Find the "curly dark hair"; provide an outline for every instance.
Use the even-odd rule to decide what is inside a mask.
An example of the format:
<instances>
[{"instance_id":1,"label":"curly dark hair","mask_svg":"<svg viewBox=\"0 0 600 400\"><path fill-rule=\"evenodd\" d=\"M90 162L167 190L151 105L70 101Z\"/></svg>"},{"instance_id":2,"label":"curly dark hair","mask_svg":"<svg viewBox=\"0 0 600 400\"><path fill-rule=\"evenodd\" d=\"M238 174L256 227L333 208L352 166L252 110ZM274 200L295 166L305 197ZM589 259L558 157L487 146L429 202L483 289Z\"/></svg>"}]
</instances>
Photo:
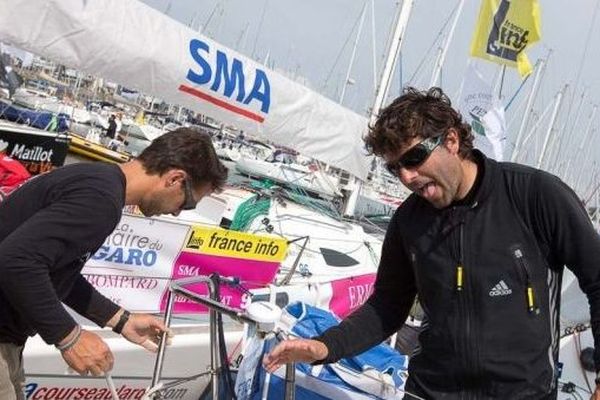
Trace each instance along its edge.
<instances>
[{"instance_id":1,"label":"curly dark hair","mask_svg":"<svg viewBox=\"0 0 600 400\"><path fill-rule=\"evenodd\" d=\"M369 153L379 156L396 152L403 146L407 145L415 137L427 138L437 136L446 132L450 128L454 128L459 134L460 145L458 154L463 158L472 158L473 141L474 137L469 124L463 122L461 115L451 106L451 102L447 95L438 87L433 87L426 91L420 91L413 87L407 87L403 89L403 94L382 110L374 124L369 127L369 131L364 140L366 149Z\"/></svg>"},{"instance_id":2,"label":"curly dark hair","mask_svg":"<svg viewBox=\"0 0 600 400\"><path fill-rule=\"evenodd\" d=\"M209 134L203 131L189 128L178 128L155 139L138 157L147 173L161 175L171 169L180 169L185 171L191 179L194 186L198 187L208 183L212 185L212 189L217 192L221 191L227 178L228 170L218 158Z\"/></svg>"}]
</instances>

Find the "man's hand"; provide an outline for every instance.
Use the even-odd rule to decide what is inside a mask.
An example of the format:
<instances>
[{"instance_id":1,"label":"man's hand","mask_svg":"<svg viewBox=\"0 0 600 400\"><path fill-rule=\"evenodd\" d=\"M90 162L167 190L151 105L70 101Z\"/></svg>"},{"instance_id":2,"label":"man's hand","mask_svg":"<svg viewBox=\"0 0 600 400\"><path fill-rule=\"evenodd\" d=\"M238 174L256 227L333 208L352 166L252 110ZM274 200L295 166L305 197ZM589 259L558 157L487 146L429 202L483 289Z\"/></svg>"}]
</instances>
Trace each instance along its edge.
<instances>
[{"instance_id":1,"label":"man's hand","mask_svg":"<svg viewBox=\"0 0 600 400\"><path fill-rule=\"evenodd\" d=\"M108 346L99 336L91 332L82 329L79 339L75 342L73 346L68 349L61 352L62 357L71 368L82 375L86 375L88 372L95 376L100 376L113 369L114 358Z\"/></svg>"},{"instance_id":2,"label":"man's hand","mask_svg":"<svg viewBox=\"0 0 600 400\"><path fill-rule=\"evenodd\" d=\"M594 392L591 397L590 400L600 400L600 386L598 385L597 385Z\"/></svg>"},{"instance_id":3,"label":"man's hand","mask_svg":"<svg viewBox=\"0 0 600 400\"><path fill-rule=\"evenodd\" d=\"M304 339L298 339L294 340L287 340L280 343L268 354L263 358L263 365L268 372L272 373L282 365L294 362L303 362L310 363L325 359L328 354L328 349L322 342L314 340Z\"/></svg>"},{"instance_id":4,"label":"man's hand","mask_svg":"<svg viewBox=\"0 0 600 400\"><path fill-rule=\"evenodd\" d=\"M124 326L121 333L125 338L131 342L141 346L152 352L156 352L163 332L168 332L168 339L173 336L171 331L166 328L162 321L151 315L147 314L131 314L130 318ZM169 344L170 340L166 343Z\"/></svg>"}]
</instances>

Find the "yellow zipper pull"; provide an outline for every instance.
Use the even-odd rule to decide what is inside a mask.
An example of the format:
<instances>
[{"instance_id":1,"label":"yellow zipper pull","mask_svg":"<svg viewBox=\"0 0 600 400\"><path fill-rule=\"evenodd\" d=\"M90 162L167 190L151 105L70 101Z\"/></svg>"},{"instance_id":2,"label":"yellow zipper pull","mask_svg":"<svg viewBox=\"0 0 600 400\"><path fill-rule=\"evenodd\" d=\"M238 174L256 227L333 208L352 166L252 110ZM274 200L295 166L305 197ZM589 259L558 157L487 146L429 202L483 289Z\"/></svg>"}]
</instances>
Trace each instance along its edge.
<instances>
[{"instance_id":1,"label":"yellow zipper pull","mask_svg":"<svg viewBox=\"0 0 600 400\"><path fill-rule=\"evenodd\" d=\"M463 289L463 266L459 264L458 266L457 264L456 275L456 290L458 291L462 291Z\"/></svg>"},{"instance_id":2,"label":"yellow zipper pull","mask_svg":"<svg viewBox=\"0 0 600 400\"><path fill-rule=\"evenodd\" d=\"M533 312L535 309L534 296L534 292L532 287L530 283L527 288L527 296L528 310L529 312Z\"/></svg>"}]
</instances>

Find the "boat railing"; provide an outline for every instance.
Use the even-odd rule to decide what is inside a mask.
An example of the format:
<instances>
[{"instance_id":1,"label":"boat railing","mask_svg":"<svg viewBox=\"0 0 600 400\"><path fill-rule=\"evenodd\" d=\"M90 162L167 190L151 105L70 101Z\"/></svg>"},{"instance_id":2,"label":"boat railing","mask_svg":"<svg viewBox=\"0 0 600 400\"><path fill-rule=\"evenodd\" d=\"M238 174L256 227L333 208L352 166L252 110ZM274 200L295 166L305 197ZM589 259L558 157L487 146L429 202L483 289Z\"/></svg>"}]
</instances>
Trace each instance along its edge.
<instances>
[{"instance_id":1,"label":"boat railing","mask_svg":"<svg viewBox=\"0 0 600 400\"><path fill-rule=\"evenodd\" d=\"M209 330L211 363L209 370L203 373L164 384L160 382L168 337L168 332L163 333L159 344L151 384L144 397L146 400L160 399L160 391L202 376L211 374L211 382L212 400L219 400L220 390L219 380L222 373L229 373L229 369L223 370L223 360L220 351L220 345L224 345L219 338L219 324L223 324L218 314L227 316L241 323L249 324L257 334L265 336L270 333L275 333L279 338L283 333L274 331L275 321L267 323L258 320L250 316L246 311L224 305L219 301L220 295L219 288L221 284L237 285L240 279L231 277L223 277L216 274L208 276L196 276L175 280L170 283L167 298L164 322L166 328L170 327L176 296L182 296L189 300L205 306L209 309ZM286 365L285 380L285 400L295 400L295 363ZM208 291L208 295L196 293L185 286L193 284L206 284Z\"/></svg>"}]
</instances>

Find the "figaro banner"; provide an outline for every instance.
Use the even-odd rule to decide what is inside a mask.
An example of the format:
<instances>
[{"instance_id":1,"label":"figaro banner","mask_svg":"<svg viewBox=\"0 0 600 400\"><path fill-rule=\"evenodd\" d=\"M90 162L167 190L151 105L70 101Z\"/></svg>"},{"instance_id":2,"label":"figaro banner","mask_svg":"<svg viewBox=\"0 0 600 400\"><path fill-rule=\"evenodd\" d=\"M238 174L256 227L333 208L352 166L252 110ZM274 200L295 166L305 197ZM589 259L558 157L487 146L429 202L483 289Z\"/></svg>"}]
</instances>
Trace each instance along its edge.
<instances>
[{"instance_id":1,"label":"figaro banner","mask_svg":"<svg viewBox=\"0 0 600 400\"><path fill-rule=\"evenodd\" d=\"M482 0L479 16L471 45L471 55L494 62L517 68L522 78L532 73L532 67L524 50L541 39L540 7L537 0Z\"/></svg>"},{"instance_id":2,"label":"figaro banner","mask_svg":"<svg viewBox=\"0 0 600 400\"><path fill-rule=\"evenodd\" d=\"M368 174L371 157L366 155L362 139L367 130L367 119L307 88L210 39L136 0L43 0L34 2L27 0L3 0L0 4L0 40L71 67L108 79L211 117L271 141L300 151L304 154L345 170L364 180Z\"/></svg>"},{"instance_id":3,"label":"figaro banner","mask_svg":"<svg viewBox=\"0 0 600 400\"><path fill-rule=\"evenodd\" d=\"M213 227L181 224L158 219L151 219L125 214L118 225L84 267L82 273L87 280L102 293L116 303L132 311L147 312L164 311L169 282L180 278L218 273L222 276L240 277L241 287L221 287L221 302L233 307L242 307L247 290L264 287L272 282L282 261L287 253L287 240L231 231ZM207 311L203 306L183 298L176 298L175 312L183 313ZM187 287L200 294L208 294L205 285L191 285Z\"/></svg>"}]
</instances>

